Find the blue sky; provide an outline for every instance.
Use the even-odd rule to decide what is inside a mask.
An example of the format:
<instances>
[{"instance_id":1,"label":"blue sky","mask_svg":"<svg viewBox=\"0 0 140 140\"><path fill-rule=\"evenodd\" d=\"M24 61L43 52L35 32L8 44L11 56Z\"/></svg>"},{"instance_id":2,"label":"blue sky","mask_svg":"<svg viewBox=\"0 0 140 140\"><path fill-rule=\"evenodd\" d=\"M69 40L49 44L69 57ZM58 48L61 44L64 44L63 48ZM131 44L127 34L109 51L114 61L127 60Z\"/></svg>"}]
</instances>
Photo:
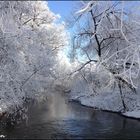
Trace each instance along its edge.
<instances>
[{"instance_id":1,"label":"blue sky","mask_svg":"<svg viewBox=\"0 0 140 140\"><path fill-rule=\"evenodd\" d=\"M76 3L76 1L48 1L48 5L51 11L55 13L55 14L59 14L61 16L62 20L66 20L64 19L67 18L69 16L72 9Z\"/></svg>"}]
</instances>

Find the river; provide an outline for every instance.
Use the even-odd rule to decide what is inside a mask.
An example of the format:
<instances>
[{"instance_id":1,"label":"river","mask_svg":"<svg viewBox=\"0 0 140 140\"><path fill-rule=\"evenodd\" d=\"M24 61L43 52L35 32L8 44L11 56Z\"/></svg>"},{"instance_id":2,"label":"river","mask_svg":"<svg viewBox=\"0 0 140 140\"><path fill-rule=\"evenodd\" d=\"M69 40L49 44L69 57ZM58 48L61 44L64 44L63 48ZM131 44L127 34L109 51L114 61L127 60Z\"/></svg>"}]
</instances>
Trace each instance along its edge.
<instances>
[{"instance_id":1,"label":"river","mask_svg":"<svg viewBox=\"0 0 140 140\"><path fill-rule=\"evenodd\" d=\"M63 95L59 94L55 94L51 93L53 94L49 94L48 98L49 99L45 102L38 104L33 104L29 106L28 116L28 120L27 123L23 122L11 127L7 127L1 128L0 133L0 135L4 136L6 138L34 138L32 139L38 138L43 139L41 138L52 139L75 139L96 138L94 139L101 138L139 138L140 140L140 122L137 120L129 119L121 116L115 113L111 113L97 110L83 106L78 103L72 102L68 102L68 101Z\"/></svg>"}]
</instances>

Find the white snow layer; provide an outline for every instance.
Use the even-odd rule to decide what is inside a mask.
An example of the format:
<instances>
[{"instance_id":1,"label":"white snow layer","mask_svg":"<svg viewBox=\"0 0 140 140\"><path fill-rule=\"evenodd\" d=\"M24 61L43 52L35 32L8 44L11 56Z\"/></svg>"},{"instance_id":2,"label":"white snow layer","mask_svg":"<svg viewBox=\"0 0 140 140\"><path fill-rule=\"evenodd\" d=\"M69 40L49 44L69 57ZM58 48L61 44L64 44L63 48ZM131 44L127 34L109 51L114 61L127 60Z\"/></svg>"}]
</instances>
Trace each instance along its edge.
<instances>
[{"instance_id":1,"label":"white snow layer","mask_svg":"<svg viewBox=\"0 0 140 140\"><path fill-rule=\"evenodd\" d=\"M140 110L136 110L134 111L130 111L123 113L123 115L134 118L140 118Z\"/></svg>"}]
</instances>

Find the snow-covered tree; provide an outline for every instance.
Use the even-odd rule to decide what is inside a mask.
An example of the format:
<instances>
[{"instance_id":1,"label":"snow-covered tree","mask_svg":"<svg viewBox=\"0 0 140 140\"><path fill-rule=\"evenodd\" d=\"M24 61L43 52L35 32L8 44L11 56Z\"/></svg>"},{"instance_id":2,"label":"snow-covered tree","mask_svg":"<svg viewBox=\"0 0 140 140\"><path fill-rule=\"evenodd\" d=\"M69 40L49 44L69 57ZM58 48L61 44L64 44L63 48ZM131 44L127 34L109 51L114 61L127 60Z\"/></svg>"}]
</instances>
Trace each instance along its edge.
<instances>
[{"instance_id":1,"label":"snow-covered tree","mask_svg":"<svg viewBox=\"0 0 140 140\"><path fill-rule=\"evenodd\" d=\"M59 15L56 15L50 11L47 5L47 2L39 1L1 1L0 4L0 65L0 112L6 111L8 109L12 111L11 108L16 108L23 104L24 100L28 97L34 98L35 96L39 97L41 96L37 95L43 91L42 83L47 87L48 87L50 83L53 78L53 70L57 62L58 58L58 53L67 43L67 35L64 24L59 22Z\"/></svg>"},{"instance_id":2,"label":"snow-covered tree","mask_svg":"<svg viewBox=\"0 0 140 140\"><path fill-rule=\"evenodd\" d=\"M75 13L76 17L77 24L78 26L76 34L73 40L73 48L78 60L82 64L73 72L81 72L90 67L93 63L96 64L97 69L97 73L101 70L107 70L110 76L108 76L106 86L114 85L114 83L117 83L122 95L122 87L127 87L125 88L130 89L134 92L136 92L137 84L139 76L140 64L140 54L139 43L140 37L138 29L139 29L139 18L140 16L138 10L139 5L135 5L135 10L128 10L129 2L101 1L82 1L83 8ZM100 83L104 82L97 76L97 79L100 79ZM93 87L95 85L89 85ZM87 78L87 76L84 77Z\"/></svg>"}]
</instances>

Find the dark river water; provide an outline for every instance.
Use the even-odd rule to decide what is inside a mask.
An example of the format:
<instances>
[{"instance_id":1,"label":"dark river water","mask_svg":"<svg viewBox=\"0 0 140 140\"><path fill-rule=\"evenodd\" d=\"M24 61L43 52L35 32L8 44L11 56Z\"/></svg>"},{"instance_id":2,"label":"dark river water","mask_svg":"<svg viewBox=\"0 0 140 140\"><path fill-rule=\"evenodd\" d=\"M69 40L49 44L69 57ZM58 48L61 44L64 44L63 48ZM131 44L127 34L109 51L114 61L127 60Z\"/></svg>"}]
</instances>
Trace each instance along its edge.
<instances>
[{"instance_id":1,"label":"dark river water","mask_svg":"<svg viewBox=\"0 0 140 140\"><path fill-rule=\"evenodd\" d=\"M50 94L47 101L44 103L30 105L28 113L28 122L26 123L24 122L16 125L12 127L9 127L1 128L0 135L4 135L6 139L7 138L31 138L36 139L34 138L55 139L63 139L65 138L70 139L74 139L103 138L103 139L108 138L135 138L140 139L140 122L137 120L129 119L118 115L118 114L100 111L94 110L92 108L88 108L80 105L80 104L72 102L68 102L62 95L56 94Z\"/></svg>"}]
</instances>

